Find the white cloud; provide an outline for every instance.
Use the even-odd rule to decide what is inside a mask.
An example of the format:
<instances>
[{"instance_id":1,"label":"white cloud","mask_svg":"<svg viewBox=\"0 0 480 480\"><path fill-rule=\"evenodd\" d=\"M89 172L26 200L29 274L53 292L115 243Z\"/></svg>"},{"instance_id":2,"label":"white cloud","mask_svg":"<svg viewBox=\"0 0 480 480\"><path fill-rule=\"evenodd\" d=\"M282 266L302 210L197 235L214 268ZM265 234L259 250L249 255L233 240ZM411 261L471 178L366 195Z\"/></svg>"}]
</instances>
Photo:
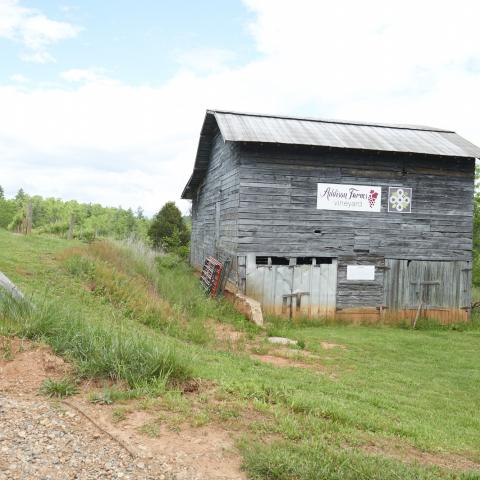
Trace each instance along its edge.
<instances>
[{"instance_id":1,"label":"white cloud","mask_svg":"<svg viewBox=\"0 0 480 480\"><path fill-rule=\"evenodd\" d=\"M30 192L133 207L141 204L151 214L166 201L178 198L191 173L205 108L229 108L239 110L429 125L451 128L480 145L480 130L478 126L480 71L480 44L475 23L480 13L480 3L460 0L454 4L438 1L392 3L366 0L362 2L341 0L334 2L299 0L248 0L248 5L257 16L250 28L261 57L242 66L225 66L228 58L206 66L200 54L201 68L191 66L188 56L178 73L159 87L132 86L105 78L101 69L69 70L62 74L63 79L74 83L68 89L54 86L27 90L13 86L0 86L0 182L12 195L21 185Z\"/></svg>"},{"instance_id":2,"label":"white cloud","mask_svg":"<svg viewBox=\"0 0 480 480\"><path fill-rule=\"evenodd\" d=\"M79 33L80 28L70 23L66 22L51 20L38 10L21 6L19 0L0 0L0 37L9 39L20 43L25 47L26 51L21 54L21 59L28 62L43 63L54 61L54 57L48 52L48 47L61 40L75 37Z\"/></svg>"},{"instance_id":3,"label":"white cloud","mask_svg":"<svg viewBox=\"0 0 480 480\"><path fill-rule=\"evenodd\" d=\"M13 82L21 84L24 83L28 83L29 80L24 75L20 74L14 74L10 76L10 80Z\"/></svg>"},{"instance_id":4,"label":"white cloud","mask_svg":"<svg viewBox=\"0 0 480 480\"><path fill-rule=\"evenodd\" d=\"M35 63L42 64L55 62L55 58L48 52L43 50L30 52L29 53L25 52L20 54L19 57L22 61L30 63Z\"/></svg>"},{"instance_id":5,"label":"white cloud","mask_svg":"<svg viewBox=\"0 0 480 480\"><path fill-rule=\"evenodd\" d=\"M415 107L418 99L436 92L446 75L456 72L464 78L480 78L466 71L465 62L480 58L480 36L475 25L480 12L480 4L473 0L460 0L454 3L443 1L418 1L388 2L376 0L327 2L314 0L299 0L294 3L283 0L247 0L247 4L257 13L257 20L250 27L260 49L282 83L304 92L313 101L327 102L333 105L333 113L348 110L349 103L361 101L372 105L366 115L371 115L377 106L384 112L383 106L402 97L402 101L413 101L407 119L399 118L393 109L386 119L420 121L425 117L431 119L431 112ZM471 102L480 97L474 91L458 92L454 87L449 97L461 96ZM438 120L447 122L456 120L451 110L446 110ZM438 96L439 104L449 100ZM352 111L353 116L364 113Z\"/></svg>"},{"instance_id":6,"label":"white cloud","mask_svg":"<svg viewBox=\"0 0 480 480\"><path fill-rule=\"evenodd\" d=\"M184 68L193 70L201 73L210 72L217 72L226 68L228 63L232 61L235 57L234 52L221 48L196 48L191 50L178 52L175 57L176 62Z\"/></svg>"},{"instance_id":7,"label":"white cloud","mask_svg":"<svg viewBox=\"0 0 480 480\"><path fill-rule=\"evenodd\" d=\"M64 71L60 75L63 79L69 82L76 82L80 83L89 82L95 82L103 80L107 80L102 70L94 68L89 69L72 69Z\"/></svg>"}]
</instances>

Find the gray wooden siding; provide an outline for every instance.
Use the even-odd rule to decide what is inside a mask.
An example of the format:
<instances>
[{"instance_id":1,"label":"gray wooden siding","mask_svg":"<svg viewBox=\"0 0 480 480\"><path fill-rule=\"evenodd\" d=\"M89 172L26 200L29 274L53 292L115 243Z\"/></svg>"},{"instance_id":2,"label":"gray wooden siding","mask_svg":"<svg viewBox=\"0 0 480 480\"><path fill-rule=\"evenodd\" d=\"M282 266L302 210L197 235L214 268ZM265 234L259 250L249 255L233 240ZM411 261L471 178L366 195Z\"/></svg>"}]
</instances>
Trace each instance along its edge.
<instances>
[{"instance_id":1,"label":"gray wooden siding","mask_svg":"<svg viewBox=\"0 0 480 480\"><path fill-rule=\"evenodd\" d=\"M337 307L344 308L382 305L383 291L385 258L417 260L442 260L471 261L474 176L474 160L427 156L347 151L343 152L314 149L244 145L233 147L240 159L239 172L240 194L238 208L238 254L297 256L330 256L338 258ZM382 186L382 211L377 213L316 210L317 182L376 185ZM413 205L411 214L387 213L388 186L413 187ZM376 268L375 280L370 282L346 281L346 265L358 263L374 264Z\"/></svg>"},{"instance_id":2,"label":"gray wooden siding","mask_svg":"<svg viewBox=\"0 0 480 480\"><path fill-rule=\"evenodd\" d=\"M375 307L383 304L385 258L374 254L353 254L351 255L339 255L337 278L337 308ZM347 265L375 265L375 279L371 281L363 281L347 280Z\"/></svg>"},{"instance_id":3,"label":"gray wooden siding","mask_svg":"<svg viewBox=\"0 0 480 480\"><path fill-rule=\"evenodd\" d=\"M420 303L426 308L468 308L471 304L471 270L469 262L455 261L440 262L436 261L416 261L393 259L386 259L384 298L384 304L390 309L416 309Z\"/></svg>"},{"instance_id":4,"label":"gray wooden siding","mask_svg":"<svg viewBox=\"0 0 480 480\"><path fill-rule=\"evenodd\" d=\"M225 144L220 134L218 132L212 142L208 170L202 184L197 190L192 201L192 227L191 250L191 264L197 267L202 266L206 256L210 255L223 260L228 257L236 257L237 238L237 219L239 200L239 175L237 155L231 144ZM236 258L233 258L234 262L231 277L236 279Z\"/></svg>"}]
</instances>

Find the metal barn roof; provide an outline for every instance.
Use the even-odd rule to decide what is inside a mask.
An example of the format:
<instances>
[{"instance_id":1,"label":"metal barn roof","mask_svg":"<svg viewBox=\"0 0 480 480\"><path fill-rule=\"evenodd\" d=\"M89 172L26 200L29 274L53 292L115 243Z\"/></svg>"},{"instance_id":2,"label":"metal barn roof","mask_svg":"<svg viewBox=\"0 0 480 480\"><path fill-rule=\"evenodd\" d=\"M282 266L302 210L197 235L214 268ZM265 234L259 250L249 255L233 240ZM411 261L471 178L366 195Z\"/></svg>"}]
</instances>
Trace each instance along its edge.
<instances>
[{"instance_id":1,"label":"metal barn roof","mask_svg":"<svg viewBox=\"0 0 480 480\"><path fill-rule=\"evenodd\" d=\"M339 148L375 150L467 157L475 157L480 156L480 149L459 136L455 132L441 129L417 126L379 124L302 118L279 117L219 111L212 111L223 137L226 141L243 142L257 142L320 146Z\"/></svg>"},{"instance_id":2,"label":"metal barn roof","mask_svg":"<svg viewBox=\"0 0 480 480\"><path fill-rule=\"evenodd\" d=\"M335 120L265 115L216 110L207 110L201 134L194 171L182 195L183 198L190 198L192 188L197 184L207 167L211 139L217 125L225 141L238 142L283 144L328 147L333 148L395 152L473 158L480 158L480 148L474 145L452 131L422 126L385 124Z\"/></svg>"}]
</instances>

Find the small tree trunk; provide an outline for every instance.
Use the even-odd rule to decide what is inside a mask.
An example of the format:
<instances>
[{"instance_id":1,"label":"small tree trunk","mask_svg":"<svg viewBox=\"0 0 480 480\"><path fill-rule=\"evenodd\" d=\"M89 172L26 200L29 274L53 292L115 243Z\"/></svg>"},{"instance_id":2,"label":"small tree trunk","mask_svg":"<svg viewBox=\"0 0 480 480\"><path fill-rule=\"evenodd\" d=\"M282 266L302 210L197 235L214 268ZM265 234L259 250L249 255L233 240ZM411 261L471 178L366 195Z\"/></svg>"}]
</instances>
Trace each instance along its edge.
<instances>
[{"instance_id":1,"label":"small tree trunk","mask_svg":"<svg viewBox=\"0 0 480 480\"><path fill-rule=\"evenodd\" d=\"M29 200L27 205L26 222L25 231L26 235L31 234L33 223L33 211L32 202L33 201Z\"/></svg>"},{"instance_id":2,"label":"small tree trunk","mask_svg":"<svg viewBox=\"0 0 480 480\"><path fill-rule=\"evenodd\" d=\"M74 227L75 219L73 213L70 218L69 228L68 231L67 236L67 240L71 240L73 239Z\"/></svg>"}]
</instances>

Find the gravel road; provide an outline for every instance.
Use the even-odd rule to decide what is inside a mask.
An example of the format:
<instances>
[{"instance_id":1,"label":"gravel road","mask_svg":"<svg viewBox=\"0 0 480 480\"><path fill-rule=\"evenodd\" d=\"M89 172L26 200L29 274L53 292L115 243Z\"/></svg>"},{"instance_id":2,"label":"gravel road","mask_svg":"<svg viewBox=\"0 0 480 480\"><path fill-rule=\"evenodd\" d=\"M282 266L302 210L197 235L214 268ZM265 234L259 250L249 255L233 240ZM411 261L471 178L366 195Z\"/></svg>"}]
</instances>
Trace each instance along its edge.
<instances>
[{"instance_id":1,"label":"gravel road","mask_svg":"<svg viewBox=\"0 0 480 480\"><path fill-rule=\"evenodd\" d=\"M38 398L6 397L0 394L0 480L65 480L69 479L94 480L100 479L163 480L173 480L173 476L167 473L168 467L155 459L145 460L133 457L119 444L93 426L88 420L66 405Z\"/></svg>"}]
</instances>

